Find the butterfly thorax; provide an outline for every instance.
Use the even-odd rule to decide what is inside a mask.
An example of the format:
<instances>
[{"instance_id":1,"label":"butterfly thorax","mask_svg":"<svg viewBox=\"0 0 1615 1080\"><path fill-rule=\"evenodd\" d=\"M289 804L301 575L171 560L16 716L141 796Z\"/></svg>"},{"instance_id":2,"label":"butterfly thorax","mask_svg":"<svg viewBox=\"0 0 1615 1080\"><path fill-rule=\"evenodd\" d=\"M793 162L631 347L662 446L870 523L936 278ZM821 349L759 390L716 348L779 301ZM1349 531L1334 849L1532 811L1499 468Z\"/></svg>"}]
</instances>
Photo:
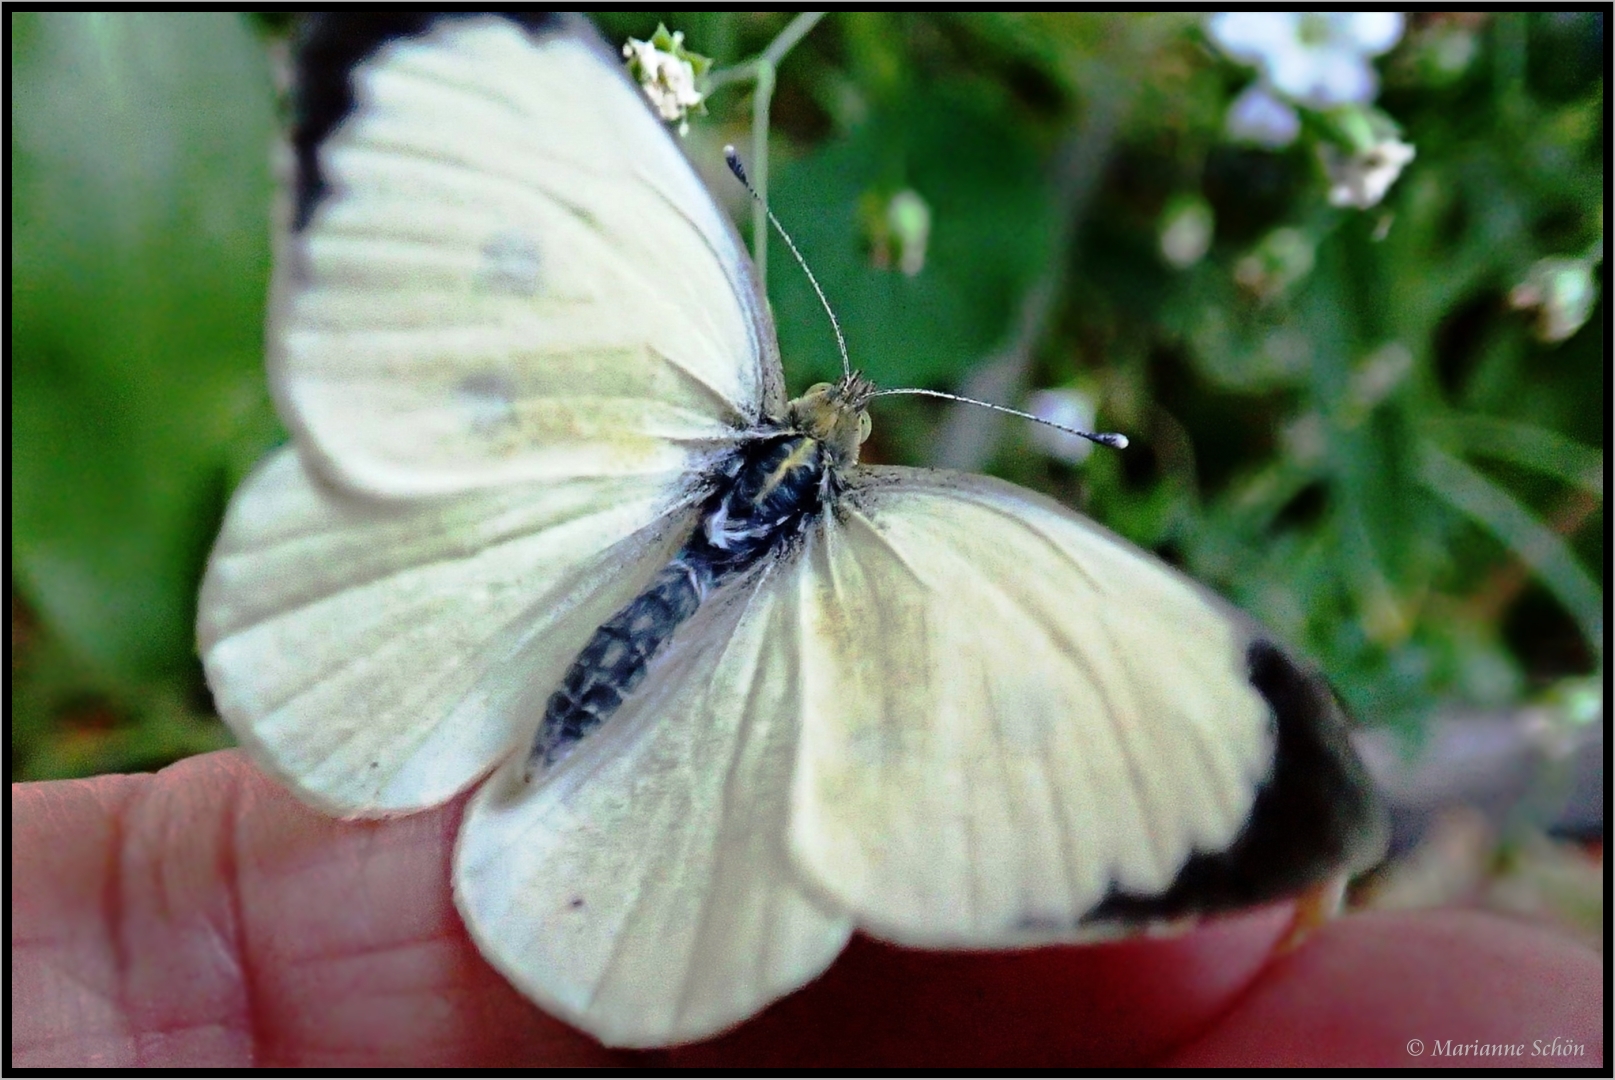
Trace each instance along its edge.
<instances>
[{"instance_id":1,"label":"butterfly thorax","mask_svg":"<svg viewBox=\"0 0 1615 1080\"><path fill-rule=\"evenodd\" d=\"M849 372L840 382L816 384L803 395L787 404L784 423L791 429L824 443L837 467L845 468L857 463L859 446L868 437L871 427L866 407L876 388L874 384L856 372Z\"/></svg>"},{"instance_id":2,"label":"butterfly thorax","mask_svg":"<svg viewBox=\"0 0 1615 1080\"><path fill-rule=\"evenodd\" d=\"M870 431L864 406L874 386L855 374L838 383L817 385L788 405L782 420L768 433L740 445L714 474L713 490L689 539L646 588L596 631L565 674L562 685L551 697L529 756L529 771L554 765L590 732L606 721L644 678L654 658L715 588L757 565L763 558L789 545L822 510L839 471L856 463L859 445Z\"/></svg>"}]
</instances>

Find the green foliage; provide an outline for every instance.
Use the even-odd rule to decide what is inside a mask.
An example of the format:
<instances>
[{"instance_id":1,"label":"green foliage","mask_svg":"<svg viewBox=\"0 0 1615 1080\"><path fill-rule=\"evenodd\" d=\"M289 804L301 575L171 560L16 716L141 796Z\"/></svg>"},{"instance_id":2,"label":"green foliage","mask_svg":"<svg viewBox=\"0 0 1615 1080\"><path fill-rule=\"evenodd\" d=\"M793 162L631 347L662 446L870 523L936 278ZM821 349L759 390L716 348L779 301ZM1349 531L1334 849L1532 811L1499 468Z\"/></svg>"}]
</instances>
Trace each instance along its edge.
<instances>
[{"instance_id":1,"label":"green foliage","mask_svg":"<svg viewBox=\"0 0 1615 1080\"><path fill-rule=\"evenodd\" d=\"M856 365L883 384L988 392L1013 405L1035 387L1074 386L1098 402L1101 427L1127 432L1133 447L1070 466L1035 451L1025 425L996 424L969 442L954 413L904 399L881 403L870 453L887 461L970 461L1074 503L1221 590L1323 665L1362 719L1411 729L1442 700L1498 703L1602 669L1607 313L1601 292L1606 138L1602 14L1419 15L1385 58L1377 107L1418 153L1377 207L1331 207L1317 148L1342 121L1310 116L1298 143L1272 152L1233 144L1223 117L1252 74L1219 56L1197 19L1175 15L831 14L777 66L771 104L769 197L837 308ZM229 489L277 434L260 367L274 105L267 56L281 44L230 15L13 15L13 769L18 778L154 765L223 741L207 715L191 642L195 584ZM615 43L665 24L714 61L714 91L686 144L723 199L744 217L744 199L715 160L723 141L748 146L752 83L724 76L763 51L788 22L786 15L615 13L601 19ZM838 368L829 322L781 243L771 244L769 280L792 388Z\"/></svg>"},{"instance_id":2,"label":"green foliage","mask_svg":"<svg viewBox=\"0 0 1615 1080\"><path fill-rule=\"evenodd\" d=\"M13 690L19 763L25 773L160 760L210 743L175 735L167 723L197 677L192 646L196 583L228 491L274 431L262 378L262 308L267 279L268 161L273 125L264 46L233 16L14 15L13 20L12 583L48 635L27 652ZM135 725L99 740L116 753L84 761L26 737L45 728L38 711L76 710L93 694L112 703L97 715L139 714Z\"/></svg>"},{"instance_id":3,"label":"green foliage","mask_svg":"<svg viewBox=\"0 0 1615 1080\"><path fill-rule=\"evenodd\" d=\"M997 344L1024 294L1050 260L1054 217L1051 188L1038 164L1036 149L1002 110L967 94L962 87L942 85L872 111L853 131L782 170L771 193L775 214L791 223L795 240L834 305L852 354L887 386L948 385ZM842 366L822 306L783 245L772 246L769 278L783 352L803 377L832 378ZM904 192L921 192L932 222L922 267L913 275L902 271L888 219L892 201Z\"/></svg>"}]
</instances>

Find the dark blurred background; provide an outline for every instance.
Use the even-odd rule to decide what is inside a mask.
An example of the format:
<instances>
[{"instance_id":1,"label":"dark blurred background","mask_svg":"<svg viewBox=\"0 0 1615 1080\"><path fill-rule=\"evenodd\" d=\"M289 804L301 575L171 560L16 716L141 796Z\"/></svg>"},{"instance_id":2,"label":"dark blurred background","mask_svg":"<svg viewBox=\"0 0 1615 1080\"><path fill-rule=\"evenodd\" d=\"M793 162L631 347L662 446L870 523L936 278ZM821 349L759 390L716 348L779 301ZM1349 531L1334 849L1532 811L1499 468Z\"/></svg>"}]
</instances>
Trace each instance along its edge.
<instances>
[{"instance_id":1,"label":"dark blurred background","mask_svg":"<svg viewBox=\"0 0 1615 1080\"><path fill-rule=\"evenodd\" d=\"M779 67L769 124L770 201L823 283L857 365L883 385L956 390L1129 434L1132 449L1076 454L1032 425L911 397L880 402L868 459L984 469L1056 495L1221 591L1322 667L1401 770L1458 731L1500 723L1531 749L1530 797L1493 816L1505 832L1529 803L1532 826L1564 824L1564 791L1602 724L1608 320L1602 293L1607 136L1604 15L1544 12L1410 15L1390 46L1362 52L1378 83L1348 103L1284 95L1280 70L1339 27L1255 28L1279 54L1257 56L1203 18L1180 15L835 13L816 26ZM193 14L12 14L11 779L147 769L230 742L212 713L193 644L194 591L230 491L260 454L282 438L261 371L273 145L290 24L280 18ZM599 20L613 46L667 24L721 73L760 53L790 22L785 14L616 13ZM838 370L828 321L777 240L768 274L791 389ZM722 172L721 145L751 146L752 86L741 79L716 88L683 142L719 197L748 225L744 193ZM1394 144L1414 151L1381 198L1340 205L1341 168ZM1242 112L1263 92L1267 129Z\"/></svg>"}]
</instances>

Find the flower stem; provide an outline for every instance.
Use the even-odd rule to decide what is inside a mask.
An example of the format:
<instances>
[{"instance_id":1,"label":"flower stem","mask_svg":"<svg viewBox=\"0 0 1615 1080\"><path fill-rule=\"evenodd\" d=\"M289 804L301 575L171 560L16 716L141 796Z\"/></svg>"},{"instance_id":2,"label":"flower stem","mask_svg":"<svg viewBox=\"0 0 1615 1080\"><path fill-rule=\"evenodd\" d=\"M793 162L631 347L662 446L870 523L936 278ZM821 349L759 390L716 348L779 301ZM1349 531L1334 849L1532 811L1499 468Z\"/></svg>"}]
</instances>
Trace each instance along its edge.
<instances>
[{"instance_id":1,"label":"flower stem","mask_svg":"<svg viewBox=\"0 0 1615 1080\"><path fill-rule=\"evenodd\" d=\"M777 68L789 51L807 35L826 13L821 11L799 13L755 60L709 74L706 85L707 95L728 84L749 79L754 83L752 134L750 157L747 167L757 198L753 202L753 256L760 287L766 295L768 235L767 206L769 173L768 140L771 101Z\"/></svg>"},{"instance_id":2,"label":"flower stem","mask_svg":"<svg viewBox=\"0 0 1615 1080\"><path fill-rule=\"evenodd\" d=\"M751 161L751 175L758 198L752 201L753 257L761 293L767 296L767 251L769 235L767 216L768 185L769 181L768 138L771 98L775 83L775 66L766 56L757 62L753 106Z\"/></svg>"}]
</instances>

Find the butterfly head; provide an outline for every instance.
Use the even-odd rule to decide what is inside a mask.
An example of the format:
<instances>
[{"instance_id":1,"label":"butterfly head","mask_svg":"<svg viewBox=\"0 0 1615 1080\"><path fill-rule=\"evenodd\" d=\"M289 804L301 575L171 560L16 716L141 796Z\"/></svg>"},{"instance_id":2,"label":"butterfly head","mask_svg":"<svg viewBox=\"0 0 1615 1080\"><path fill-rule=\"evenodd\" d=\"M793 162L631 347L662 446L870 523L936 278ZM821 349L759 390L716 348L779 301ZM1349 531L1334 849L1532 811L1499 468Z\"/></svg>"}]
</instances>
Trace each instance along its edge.
<instances>
[{"instance_id":1,"label":"butterfly head","mask_svg":"<svg viewBox=\"0 0 1615 1080\"><path fill-rule=\"evenodd\" d=\"M860 446L870 433L871 424L866 405L875 392L875 385L857 372L850 372L836 383L818 383L787 405L785 420L791 428L826 444L839 467L846 467L856 463Z\"/></svg>"}]
</instances>

